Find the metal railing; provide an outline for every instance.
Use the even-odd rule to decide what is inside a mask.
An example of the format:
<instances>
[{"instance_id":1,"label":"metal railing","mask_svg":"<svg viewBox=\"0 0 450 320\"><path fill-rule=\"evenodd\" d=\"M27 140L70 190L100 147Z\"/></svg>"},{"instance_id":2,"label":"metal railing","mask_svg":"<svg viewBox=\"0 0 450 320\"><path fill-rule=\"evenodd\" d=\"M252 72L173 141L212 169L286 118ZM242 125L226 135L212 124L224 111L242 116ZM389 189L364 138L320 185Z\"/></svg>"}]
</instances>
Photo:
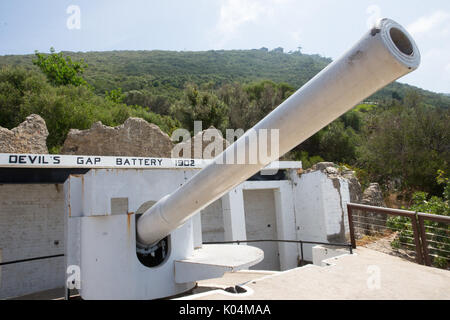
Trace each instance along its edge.
<instances>
[{"instance_id":1,"label":"metal railing","mask_svg":"<svg viewBox=\"0 0 450 320\"><path fill-rule=\"evenodd\" d=\"M348 203L347 206L350 236L352 248L356 248L356 230L358 229L368 233L381 233L377 228L382 228L395 230L387 224L387 219L380 219L376 217L359 216L360 212L369 213L367 212L389 216L398 216L407 218L403 221L396 222L400 225L405 225L401 229L403 242L399 241L400 245L414 247L415 255L415 259L417 263L429 266L433 264L431 259L441 258L448 261L450 260L450 242L450 230L449 226L450 220L449 216L436 215L399 209L386 208L352 203ZM429 222L441 223L446 226L433 225ZM354 221L356 216L362 221ZM409 218L410 224L406 222ZM356 209L359 213L355 214Z\"/></svg>"},{"instance_id":2,"label":"metal railing","mask_svg":"<svg viewBox=\"0 0 450 320\"><path fill-rule=\"evenodd\" d=\"M0 262L0 266L1 266L20 263L32 261L41 260L54 258L66 256L63 254L59 254L55 255L45 256L40 257L36 257L24 259L17 260L4 262Z\"/></svg>"}]
</instances>

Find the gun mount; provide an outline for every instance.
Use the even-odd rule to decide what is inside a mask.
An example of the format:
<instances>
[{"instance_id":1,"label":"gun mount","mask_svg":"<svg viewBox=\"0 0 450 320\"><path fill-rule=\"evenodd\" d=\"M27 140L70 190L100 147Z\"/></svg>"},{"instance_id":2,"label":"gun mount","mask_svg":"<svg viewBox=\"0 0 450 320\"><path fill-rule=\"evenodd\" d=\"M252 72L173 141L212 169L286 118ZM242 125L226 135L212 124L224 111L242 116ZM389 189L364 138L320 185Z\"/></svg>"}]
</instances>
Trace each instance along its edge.
<instances>
[{"instance_id":1,"label":"gun mount","mask_svg":"<svg viewBox=\"0 0 450 320\"><path fill-rule=\"evenodd\" d=\"M83 176L71 175L65 184L66 204L66 238L67 266L79 266L81 271L80 292L83 299L150 299L172 296L190 290L198 280L220 277L226 271L234 271L254 265L263 259L263 251L252 246L218 245L205 245L195 240L197 231L193 222L195 214L237 186L381 88L416 69L420 63L420 53L414 41L404 28L392 20L382 19L340 58L334 61L203 168L197 171L180 168L176 170L156 169L149 170L93 169ZM255 150L262 148L270 149L269 156L250 161L254 156ZM236 161L238 154L243 155L244 162Z\"/></svg>"}]
</instances>

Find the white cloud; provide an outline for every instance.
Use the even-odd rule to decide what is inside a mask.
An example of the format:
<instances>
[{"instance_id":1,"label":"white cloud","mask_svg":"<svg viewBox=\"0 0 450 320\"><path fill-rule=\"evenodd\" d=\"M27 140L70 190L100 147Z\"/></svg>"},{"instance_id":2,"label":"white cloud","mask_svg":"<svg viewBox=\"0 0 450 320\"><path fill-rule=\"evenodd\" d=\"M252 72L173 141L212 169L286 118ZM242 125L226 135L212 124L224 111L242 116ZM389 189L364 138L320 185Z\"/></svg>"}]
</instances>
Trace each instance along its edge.
<instances>
[{"instance_id":1,"label":"white cloud","mask_svg":"<svg viewBox=\"0 0 450 320\"><path fill-rule=\"evenodd\" d=\"M411 34L416 36L424 33L429 32L434 29L443 25L446 25L450 23L450 14L444 11L440 10L430 15L421 17L417 20L411 24L407 26L407 29ZM446 30L445 26L442 30Z\"/></svg>"},{"instance_id":2,"label":"white cloud","mask_svg":"<svg viewBox=\"0 0 450 320\"><path fill-rule=\"evenodd\" d=\"M219 20L216 27L216 30L223 35L231 35L237 32L242 25L249 23L257 23L262 22L273 17L275 11L291 2L293 0L224 0L220 8Z\"/></svg>"},{"instance_id":3,"label":"white cloud","mask_svg":"<svg viewBox=\"0 0 450 320\"><path fill-rule=\"evenodd\" d=\"M269 23L275 21L277 15L282 9L286 9L288 4L292 2L292 0L222 0L219 11L219 18L215 28L211 30L211 38L214 39L213 47L218 48L222 48L228 43L242 36L242 32L249 32L253 26L265 26Z\"/></svg>"},{"instance_id":4,"label":"white cloud","mask_svg":"<svg viewBox=\"0 0 450 320\"><path fill-rule=\"evenodd\" d=\"M230 34L235 32L242 24L250 22L254 22L259 19L261 15L265 14L267 9L260 1L252 0L228 0L220 7L220 16L219 21L217 27L218 31L224 34Z\"/></svg>"}]
</instances>

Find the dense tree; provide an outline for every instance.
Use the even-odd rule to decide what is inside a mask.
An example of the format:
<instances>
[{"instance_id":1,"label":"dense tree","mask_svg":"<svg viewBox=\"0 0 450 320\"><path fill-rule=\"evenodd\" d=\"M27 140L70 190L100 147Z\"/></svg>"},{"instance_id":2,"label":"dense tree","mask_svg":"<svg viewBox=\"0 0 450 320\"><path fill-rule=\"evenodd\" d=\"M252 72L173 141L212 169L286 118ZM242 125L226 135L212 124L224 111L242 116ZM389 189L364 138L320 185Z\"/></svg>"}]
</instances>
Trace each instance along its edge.
<instances>
[{"instance_id":1,"label":"dense tree","mask_svg":"<svg viewBox=\"0 0 450 320\"><path fill-rule=\"evenodd\" d=\"M72 61L71 56L64 57L62 53L56 53L54 48L52 47L48 56L37 51L35 52L36 58L33 62L44 73L51 84L56 85L66 85L70 84L76 86L85 85L88 83L81 77L87 65L83 60L79 61Z\"/></svg>"},{"instance_id":2,"label":"dense tree","mask_svg":"<svg viewBox=\"0 0 450 320\"><path fill-rule=\"evenodd\" d=\"M231 84L226 84L220 87L218 91L218 95L219 99L223 101L227 105L229 109L229 124L230 128L235 129L247 129L251 127L251 122L249 112L249 108L250 102L247 94L239 83L235 83Z\"/></svg>"},{"instance_id":3,"label":"dense tree","mask_svg":"<svg viewBox=\"0 0 450 320\"><path fill-rule=\"evenodd\" d=\"M125 94L122 93L122 89L120 88L116 89L114 89L110 91L105 92L105 99L112 102L117 103L122 103L125 97Z\"/></svg>"},{"instance_id":4,"label":"dense tree","mask_svg":"<svg viewBox=\"0 0 450 320\"><path fill-rule=\"evenodd\" d=\"M128 105L139 105L144 107L153 112L163 115L168 115L170 112L170 108L171 104L170 103L169 98L161 95L157 95L149 91L143 90L133 90L126 93L124 98L124 102Z\"/></svg>"},{"instance_id":5,"label":"dense tree","mask_svg":"<svg viewBox=\"0 0 450 320\"><path fill-rule=\"evenodd\" d=\"M45 78L41 75L34 72L28 71L22 68L3 67L0 71L0 125L7 128L12 128L18 125L22 120L22 106L26 97L35 94L40 94L49 88Z\"/></svg>"},{"instance_id":6,"label":"dense tree","mask_svg":"<svg viewBox=\"0 0 450 320\"><path fill-rule=\"evenodd\" d=\"M359 144L358 137L352 127L345 127L344 123L340 120L337 120L330 124L321 134L319 139L319 155L323 158L335 162L353 163L356 157L356 148Z\"/></svg>"},{"instance_id":7,"label":"dense tree","mask_svg":"<svg viewBox=\"0 0 450 320\"><path fill-rule=\"evenodd\" d=\"M194 121L202 121L202 125L205 129L213 126L218 129L223 133L228 126L228 108L213 92L207 91L200 91L196 85L187 85L183 98L172 106L171 113L174 117L182 123L185 128L192 132L194 129Z\"/></svg>"},{"instance_id":8,"label":"dense tree","mask_svg":"<svg viewBox=\"0 0 450 320\"><path fill-rule=\"evenodd\" d=\"M359 148L358 163L369 171L376 180L384 183L396 179L400 179L402 186L422 190L436 194L441 192L436 183L434 177L437 170L442 169L448 172L448 165L450 161L450 133L448 124L450 123L450 110L426 106L418 102L417 95L413 94L409 97L405 97L403 104L392 106L376 116L369 119L365 129L365 139Z\"/></svg>"}]
</instances>

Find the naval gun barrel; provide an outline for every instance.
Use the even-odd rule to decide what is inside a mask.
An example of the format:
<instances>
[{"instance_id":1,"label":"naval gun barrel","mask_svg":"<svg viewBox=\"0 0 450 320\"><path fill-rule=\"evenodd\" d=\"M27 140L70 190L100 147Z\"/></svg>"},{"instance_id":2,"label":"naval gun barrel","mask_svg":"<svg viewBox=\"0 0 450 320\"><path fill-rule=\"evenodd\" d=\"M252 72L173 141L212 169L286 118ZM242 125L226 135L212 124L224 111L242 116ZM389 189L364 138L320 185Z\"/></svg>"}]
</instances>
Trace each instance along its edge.
<instances>
[{"instance_id":1,"label":"naval gun barrel","mask_svg":"<svg viewBox=\"0 0 450 320\"><path fill-rule=\"evenodd\" d=\"M420 53L413 39L401 25L390 19L381 19L348 51L329 65L248 131L209 164L172 193L162 198L139 218L137 226L137 242L146 245L155 244L181 225L192 216L277 159L380 89L401 77L418 68L420 61ZM243 165L232 161L238 151L243 151L248 160L255 148L251 143L256 133L258 148L264 143L271 145L270 130L278 130L278 154L268 156L255 162L247 161ZM266 135L261 134L262 129L266 129Z\"/></svg>"}]
</instances>

